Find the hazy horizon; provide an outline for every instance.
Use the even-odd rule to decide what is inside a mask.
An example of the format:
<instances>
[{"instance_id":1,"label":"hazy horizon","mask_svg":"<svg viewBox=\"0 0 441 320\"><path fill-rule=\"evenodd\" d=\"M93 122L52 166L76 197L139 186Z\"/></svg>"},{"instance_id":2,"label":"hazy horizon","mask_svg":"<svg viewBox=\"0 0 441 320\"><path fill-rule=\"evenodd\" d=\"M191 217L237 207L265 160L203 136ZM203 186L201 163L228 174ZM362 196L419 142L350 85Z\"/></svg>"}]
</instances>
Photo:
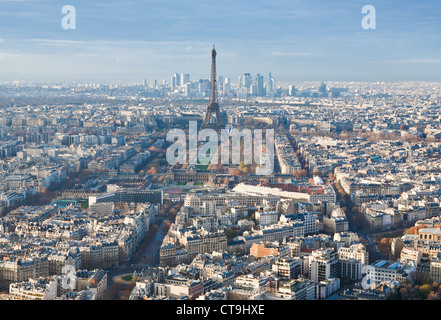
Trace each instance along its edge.
<instances>
[{"instance_id":1,"label":"hazy horizon","mask_svg":"<svg viewBox=\"0 0 441 320\"><path fill-rule=\"evenodd\" d=\"M441 22L441 4L435 0L405 4L401 1L395 0L384 3L380 1L342 0L330 2L325 0L307 1L237 1L209 2L198 0L183 2L169 0L129 1L79 1L62 3L52 0L0 0L0 81L86 81L91 78L112 81L169 80L173 72L192 74L192 81L209 77L212 41L216 42L218 74L233 78L243 73L262 74L267 78L270 71L278 81L358 81L362 82L383 81L441 81ZM76 30L63 30L61 23L64 15L61 10L64 5L73 5L76 10ZM376 8L376 30L362 29L362 7L369 4Z\"/></svg>"}]
</instances>

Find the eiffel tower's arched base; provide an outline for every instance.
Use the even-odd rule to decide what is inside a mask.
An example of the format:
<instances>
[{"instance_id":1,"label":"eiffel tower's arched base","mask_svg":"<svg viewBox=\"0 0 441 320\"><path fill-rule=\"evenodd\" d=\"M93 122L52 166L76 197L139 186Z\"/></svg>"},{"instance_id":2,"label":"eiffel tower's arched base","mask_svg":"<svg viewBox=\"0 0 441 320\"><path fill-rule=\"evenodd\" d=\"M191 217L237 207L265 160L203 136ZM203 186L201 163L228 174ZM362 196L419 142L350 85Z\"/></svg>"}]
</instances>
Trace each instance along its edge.
<instances>
[{"instance_id":1,"label":"eiffel tower's arched base","mask_svg":"<svg viewBox=\"0 0 441 320\"><path fill-rule=\"evenodd\" d=\"M225 129L225 126L219 126L215 124L203 125L205 124L203 124L200 129L201 130L206 129L210 129L214 130L219 133L223 129Z\"/></svg>"}]
</instances>

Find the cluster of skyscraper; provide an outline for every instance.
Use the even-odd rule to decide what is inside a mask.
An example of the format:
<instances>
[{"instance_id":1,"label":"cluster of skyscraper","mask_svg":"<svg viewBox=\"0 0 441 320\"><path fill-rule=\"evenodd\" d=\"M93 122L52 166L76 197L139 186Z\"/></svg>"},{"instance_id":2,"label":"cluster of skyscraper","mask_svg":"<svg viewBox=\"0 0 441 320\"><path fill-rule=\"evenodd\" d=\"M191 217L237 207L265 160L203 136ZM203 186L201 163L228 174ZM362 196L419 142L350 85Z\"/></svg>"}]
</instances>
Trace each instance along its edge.
<instances>
[{"instance_id":1,"label":"cluster of skyscraper","mask_svg":"<svg viewBox=\"0 0 441 320\"><path fill-rule=\"evenodd\" d=\"M275 91L275 80L271 73L270 73L267 81L264 80L264 76L258 73L253 81L252 77L250 73L245 73L239 76L238 81L238 97L257 96L270 96L274 95Z\"/></svg>"},{"instance_id":2,"label":"cluster of skyscraper","mask_svg":"<svg viewBox=\"0 0 441 320\"><path fill-rule=\"evenodd\" d=\"M179 74L175 72L171 78L170 87L171 85L171 90L174 91L177 87L184 86L188 83L190 82L190 74Z\"/></svg>"},{"instance_id":3,"label":"cluster of skyscraper","mask_svg":"<svg viewBox=\"0 0 441 320\"><path fill-rule=\"evenodd\" d=\"M272 74L270 72L267 81L265 81L265 76L259 73L253 78L251 73L245 73L238 77L237 85L235 86L237 97L242 98L253 96L257 97L270 96L274 96L276 92L275 80ZM180 74L175 72L171 77L170 82L170 86L171 92L180 93L188 97L198 97L196 96L207 97L210 93L210 79L202 79L192 82L190 79L190 74ZM232 88L231 78L222 76L217 76L217 88L220 94L228 94Z\"/></svg>"}]
</instances>

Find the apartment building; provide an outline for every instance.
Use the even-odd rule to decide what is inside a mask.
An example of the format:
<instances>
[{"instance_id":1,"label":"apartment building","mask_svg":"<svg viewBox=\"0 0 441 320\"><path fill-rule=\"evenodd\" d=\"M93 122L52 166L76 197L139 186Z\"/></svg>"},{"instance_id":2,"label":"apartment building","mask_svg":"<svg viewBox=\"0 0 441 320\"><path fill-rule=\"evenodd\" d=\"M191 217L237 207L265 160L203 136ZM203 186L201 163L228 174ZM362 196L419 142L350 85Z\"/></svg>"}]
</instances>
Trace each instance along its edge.
<instances>
[{"instance_id":1,"label":"apartment building","mask_svg":"<svg viewBox=\"0 0 441 320\"><path fill-rule=\"evenodd\" d=\"M374 285L378 285L383 282L388 281L397 281L402 282L406 281L409 277L409 275L402 264L398 262L382 260L380 260L371 265L372 268L368 273Z\"/></svg>"},{"instance_id":2,"label":"apartment building","mask_svg":"<svg viewBox=\"0 0 441 320\"><path fill-rule=\"evenodd\" d=\"M301 276L302 266L302 262L300 258L291 258L283 257L275 261L272 265L272 269L278 277L289 279L296 279L300 274Z\"/></svg>"},{"instance_id":3,"label":"apartment building","mask_svg":"<svg viewBox=\"0 0 441 320\"><path fill-rule=\"evenodd\" d=\"M22 282L11 283L9 287L9 296L10 300L52 300L56 298L57 294L57 281L52 278L38 278L34 279L30 279Z\"/></svg>"},{"instance_id":4,"label":"apartment building","mask_svg":"<svg viewBox=\"0 0 441 320\"><path fill-rule=\"evenodd\" d=\"M364 267L365 266L368 265L369 259L369 254L366 249L364 245L360 243L356 243L348 247L340 247L338 250L338 254L340 259L349 260L353 260L360 261Z\"/></svg>"},{"instance_id":5,"label":"apartment building","mask_svg":"<svg viewBox=\"0 0 441 320\"><path fill-rule=\"evenodd\" d=\"M318 250L314 250L309 257L309 275L310 279L316 283L332 278L336 278L338 275L338 253L332 249L328 248L323 248Z\"/></svg>"}]
</instances>

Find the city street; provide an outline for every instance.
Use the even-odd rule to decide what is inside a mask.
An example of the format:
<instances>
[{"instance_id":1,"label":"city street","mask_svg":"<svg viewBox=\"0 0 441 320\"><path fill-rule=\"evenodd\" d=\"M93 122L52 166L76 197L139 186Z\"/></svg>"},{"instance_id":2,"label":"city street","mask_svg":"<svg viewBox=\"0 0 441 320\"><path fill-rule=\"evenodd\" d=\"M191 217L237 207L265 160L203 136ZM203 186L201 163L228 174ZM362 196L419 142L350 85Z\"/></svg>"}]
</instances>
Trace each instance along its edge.
<instances>
[{"instance_id":1,"label":"city street","mask_svg":"<svg viewBox=\"0 0 441 320\"><path fill-rule=\"evenodd\" d=\"M150 267L155 267L159 265L159 249L165 236L167 232L164 228L165 223L169 219L163 219L152 241L149 243L147 248L144 252L141 259L138 261L133 261L133 259L128 262L126 262L119 266L111 269L107 272L108 278L108 288L112 286L116 278L118 278L128 274L132 275L134 272L139 273L146 267L146 264L142 262L148 257L154 257L154 261L153 264L149 264Z\"/></svg>"}]
</instances>

